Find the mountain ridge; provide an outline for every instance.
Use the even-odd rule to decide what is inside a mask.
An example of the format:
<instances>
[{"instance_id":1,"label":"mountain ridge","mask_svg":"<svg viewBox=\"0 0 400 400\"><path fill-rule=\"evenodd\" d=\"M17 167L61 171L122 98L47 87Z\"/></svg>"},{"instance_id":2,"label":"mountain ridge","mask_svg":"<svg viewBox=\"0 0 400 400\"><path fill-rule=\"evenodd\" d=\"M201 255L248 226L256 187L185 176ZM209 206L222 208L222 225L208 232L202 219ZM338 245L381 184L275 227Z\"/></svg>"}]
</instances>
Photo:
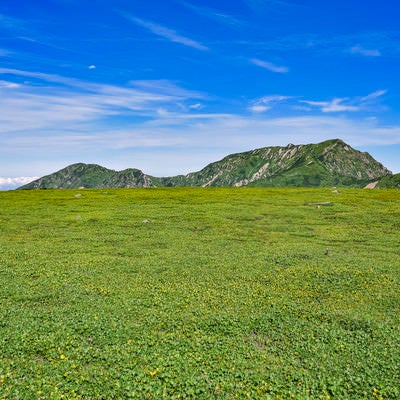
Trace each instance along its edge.
<instances>
[{"instance_id":1,"label":"mountain ridge","mask_svg":"<svg viewBox=\"0 0 400 400\"><path fill-rule=\"evenodd\" d=\"M120 171L111 170L96 164L89 164L79 163L70 165L61 170L38 179L17 189L66 188L77 188L81 187L96 188L199 186L203 187L214 186L229 186L233 187L252 186L280 187L285 186L323 187L336 186L363 187L370 182L377 181L383 178L390 178L393 174L368 153L357 151L340 139L331 139L320 143L264 147L240 153L229 154L220 160L209 164L199 171L168 177L156 177L146 174L139 169L131 168ZM392 181L386 179L387 184Z\"/></svg>"}]
</instances>

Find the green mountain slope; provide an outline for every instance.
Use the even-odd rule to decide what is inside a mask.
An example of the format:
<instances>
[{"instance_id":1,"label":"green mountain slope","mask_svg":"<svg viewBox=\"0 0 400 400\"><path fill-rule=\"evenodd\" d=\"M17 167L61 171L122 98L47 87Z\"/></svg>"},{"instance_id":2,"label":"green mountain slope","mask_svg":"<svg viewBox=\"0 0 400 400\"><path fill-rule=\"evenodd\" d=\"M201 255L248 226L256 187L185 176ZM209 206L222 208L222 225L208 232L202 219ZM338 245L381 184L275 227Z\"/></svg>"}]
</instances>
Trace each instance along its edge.
<instances>
[{"instance_id":1,"label":"green mountain slope","mask_svg":"<svg viewBox=\"0 0 400 400\"><path fill-rule=\"evenodd\" d=\"M104 188L149 187L153 186L150 178L141 171L136 169L128 169L119 172L105 168L95 164L90 164L78 163L69 166L55 173L41 178L21 187L20 189L48 189L55 188L59 189L78 188L82 187L89 188Z\"/></svg>"},{"instance_id":2,"label":"green mountain slope","mask_svg":"<svg viewBox=\"0 0 400 400\"><path fill-rule=\"evenodd\" d=\"M381 179L378 183L376 187L379 188L395 188L400 189L400 173L394 175L385 177Z\"/></svg>"},{"instance_id":3,"label":"green mountain slope","mask_svg":"<svg viewBox=\"0 0 400 400\"><path fill-rule=\"evenodd\" d=\"M20 188L22 189L45 188L63 188L94 187L103 188L171 186L289 186L316 187L343 186L362 187L372 181L376 181L393 174L368 154L354 149L339 139L333 139L318 144L296 145L290 144L285 147L266 147L246 152L229 155L221 160L208 165L200 171L178 176L158 178L146 175L142 171L135 169L129 169L119 172L110 170L97 165L75 164L53 174L41 178Z\"/></svg>"},{"instance_id":4,"label":"green mountain slope","mask_svg":"<svg viewBox=\"0 0 400 400\"><path fill-rule=\"evenodd\" d=\"M190 186L291 186L322 187L339 185L360 187L369 182L392 174L384 166L372 158L369 154L355 150L339 139L334 139L317 144L299 145L290 144L285 147L266 147L247 152L229 155L220 161L208 165L200 171L181 176L159 179L159 185L179 186L183 185Z\"/></svg>"}]
</instances>

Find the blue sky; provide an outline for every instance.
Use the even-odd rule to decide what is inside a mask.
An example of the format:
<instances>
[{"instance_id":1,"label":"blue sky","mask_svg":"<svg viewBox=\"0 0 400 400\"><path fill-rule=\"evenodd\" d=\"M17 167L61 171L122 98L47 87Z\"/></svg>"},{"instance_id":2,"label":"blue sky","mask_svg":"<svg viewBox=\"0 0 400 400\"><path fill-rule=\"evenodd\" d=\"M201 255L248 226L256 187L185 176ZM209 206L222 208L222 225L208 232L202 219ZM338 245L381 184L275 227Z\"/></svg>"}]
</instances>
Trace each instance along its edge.
<instances>
[{"instance_id":1,"label":"blue sky","mask_svg":"<svg viewBox=\"0 0 400 400\"><path fill-rule=\"evenodd\" d=\"M96 163L112 169L137 168L156 176L166 176L198 170L228 154L266 146L320 142L332 138L340 138L357 149L369 152L393 172L400 172L400 96L399 92L400 28L400 8L396 0L326 0L111 0L1 0L0 8L0 189L15 187L33 178L49 174L75 162Z\"/></svg>"}]
</instances>

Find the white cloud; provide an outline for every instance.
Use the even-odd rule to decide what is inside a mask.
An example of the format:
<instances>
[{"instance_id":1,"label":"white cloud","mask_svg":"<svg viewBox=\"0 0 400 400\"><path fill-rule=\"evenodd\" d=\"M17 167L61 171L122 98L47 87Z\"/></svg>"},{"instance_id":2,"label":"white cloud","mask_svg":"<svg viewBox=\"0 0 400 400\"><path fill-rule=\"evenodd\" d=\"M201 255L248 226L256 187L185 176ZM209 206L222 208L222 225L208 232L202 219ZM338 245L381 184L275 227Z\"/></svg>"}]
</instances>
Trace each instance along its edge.
<instances>
[{"instance_id":1,"label":"white cloud","mask_svg":"<svg viewBox=\"0 0 400 400\"><path fill-rule=\"evenodd\" d=\"M334 98L333 100L329 101L311 101L303 100L302 102L311 106L314 106L321 109L322 112L327 113L333 112L350 111L359 111L360 107L355 106L347 104L342 104L349 99L346 98Z\"/></svg>"},{"instance_id":2,"label":"white cloud","mask_svg":"<svg viewBox=\"0 0 400 400\"><path fill-rule=\"evenodd\" d=\"M361 97L361 101L364 102L366 102L377 99L377 98L381 97L387 93L387 90L378 90L374 92L367 95L368 96Z\"/></svg>"},{"instance_id":3,"label":"white cloud","mask_svg":"<svg viewBox=\"0 0 400 400\"><path fill-rule=\"evenodd\" d=\"M189 91L181 87L173 81L162 79L157 80L132 80L128 83L134 87L144 91L153 93L154 92L158 93L171 94L185 98L189 97L196 98L204 98L205 94L200 92L194 91Z\"/></svg>"},{"instance_id":4,"label":"white cloud","mask_svg":"<svg viewBox=\"0 0 400 400\"><path fill-rule=\"evenodd\" d=\"M95 69L98 68L94 65L91 65L87 68L91 70L93 69Z\"/></svg>"},{"instance_id":5,"label":"white cloud","mask_svg":"<svg viewBox=\"0 0 400 400\"><path fill-rule=\"evenodd\" d=\"M0 88L16 88L20 87L20 85L16 83L2 80L0 80Z\"/></svg>"},{"instance_id":6,"label":"white cloud","mask_svg":"<svg viewBox=\"0 0 400 400\"><path fill-rule=\"evenodd\" d=\"M0 177L0 189L4 190L5 189L13 189L31 182L39 178L40 177L16 177L12 178Z\"/></svg>"},{"instance_id":7,"label":"white cloud","mask_svg":"<svg viewBox=\"0 0 400 400\"><path fill-rule=\"evenodd\" d=\"M297 33L289 35L272 38L268 40L239 40L234 43L244 46L246 50L251 49L258 52L274 51L301 51L302 56L305 57L310 54L323 54L330 57L344 57L355 56L357 55L367 57L391 56L399 57L399 30L382 31L369 31L338 35L327 34ZM363 46L358 45L352 46L348 44L358 42L363 43Z\"/></svg>"},{"instance_id":8,"label":"white cloud","mask_svg":"<svg viewBox=\"0 0 400 400\"><path fill-rule=\"evenodd\" d=\"M149 121L127 125L120 125L112 128L104 126L91 126L96 133L60 130L59 135L45 134L41 136L23 132L18 136L10 135L7 139L3 139L4 148L22 149L38 147L45 153L53 149L64 152L90 149L92 151L120 149L163 147L167 148L174 147L174 151L179 152L179 147L188 149L217 147L225 148L226 152L240 150L255 146L259 147L278 144L297 143L307 143L337 137L347 140L352 144L362 145L373 144L400 144L400 126L382 126L377 119L352 119L344 117L328 116L311 116L268 118L262 115L250 116L242 116L231 114L190 114L164 113L160 110L160 115Z\"/></svg>"},{"instance_id":9,"label":"white cloud","mask_svg":"<svg viewBox=\"0 0 400 400\"><path fill-rule=\"evenodd\" d=\"M181 88L172 82L164 81L150 81L147 85L142 81L137 82L133 81L125 86L92 83L60 76L25 71L0 68L0 74L6 74L26 77L34 80L34 84L18 85L12 82L4 81L3 86L11 87L15 90L3 90L0 99L0 107L2 111L0 118L0 131L4 132L28 129L53 129L61 126L65 129L70 129L78 123L83 123L87 124L117 115L131 116L154 117L157 109L162 108L171 111L180 110L180 103L186 103L192 104L194 99L202 99L204 95Z\"/></svg>"},{"instance_id":10,"label":"white cloud","mask_svg":"<svg viewBox=\"0 0 400 400\"><path fill-rule=\"evenodd\" d=\"M199 15L212 19L224 24L232 26L240 26L244 24L242 21L235 17L218 11L207 7L196 6L192 4L185 1L178 2L185 7L190 9Z\"/></svg>"},{"instance_id":11,"label":"white cloud","mask_svg":"<svg viewBox=\"0 0 400 400\"><path fill-rule=\"evenodd\" d=\"M351 47L350 52L353 54L357 54L369 57L379 57L381 56L381 52L379 50L375 49L366 49L359 45L358 45Z\"/></svg>"},{"instance_id":12,"label":"white cloud","mask_svg":"<svg viewBox=\"0 0 400 400\"><path fill-rule=\"evenodd\" d=\"M362 97L348 98L335 98L329 101L319 101L301 100L301 102L310 106L320 108L321 111L325 113L340 112L354 112L366 110L370 107L374 105L376 106L377 100L385 94L387 93L387 90L379 90Z\"/></svg>"},{"instance_id":13,"label":"white cloud","mask_svg":"<svg viewBox=\"0 0 400 400\"><path fill-rule=\"evenodd\" d=\"M198 42L187 37L183 36L179 34L174 30L150 21L145 20L132 16L128 14L123 14L126 18L138 25L148 30L154 34L158 36L162 37L172 42L178 43L186 46L194 48L198 50L206 51L208 48L202 44Z\"/></svg>"},{"instance_id":14,"label":"white cloud","mask_svg":"<svg viewBox=\"0 0 400 400\"><path fill-rule=\"evenodd\" d=\"M287 67L283 66L278 66L272 63L265 61L257 59L251 59L250 61L251 63L260 67L268 70L272 72L281 73L286 73L290 70Z\"/></svg>"},{"instance_id":15,"label":"white cloud","mask_svg":"<svg viewBox=\"0 0 400 400\"><path fill-rule=\"evenodd\" d=\"M272 106L268 106L259 104L255 104L251 106L250 105L249 110L256 113L261 113L266 111L272 108L270 107Z\"/></svg>"},{"instance_id":16,"label":"white cloud","mask_svg":"<svg viewBox=\"0 0 400 400\"><path fill-rule=\"evenodd\" d=\"M270 96L264 96L254 101L253 102L251 106L249 108L250 111L257 113L261 113L266 111L270 109L275 105L278 103L283 102L287 100L292 98L292 96L272 95L268 95Z\"/></svg>"},{"instance_id":17,"label":"white cloud","mask_svg":"<svg viewBox=\"0 0 400 400\"><path fill-rule=\"evenodd\" d=\"M204 107L203 106L201 103L195 103L197 104L193 104L189 105L189 108L194 110L198 110Z\"/></svg>"}]
</instances>

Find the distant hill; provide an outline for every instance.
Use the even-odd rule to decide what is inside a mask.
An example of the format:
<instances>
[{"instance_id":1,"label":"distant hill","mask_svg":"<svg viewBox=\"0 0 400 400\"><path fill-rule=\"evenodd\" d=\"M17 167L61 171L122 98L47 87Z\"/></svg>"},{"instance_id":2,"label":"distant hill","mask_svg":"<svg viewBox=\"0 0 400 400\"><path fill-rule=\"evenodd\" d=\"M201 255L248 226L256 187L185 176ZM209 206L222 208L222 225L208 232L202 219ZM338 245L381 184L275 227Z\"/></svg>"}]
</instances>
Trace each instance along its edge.
<instances>
[{"instance_id":1,"label":"distant hill","mask_svg":"<svg viewBox=\"0 0 400 400\"><path fill-rule=\"evenodd\" d=\"M77 188L81 187L94 188L162 187L185 186L230 186L234 187L247 186L280 187L286 186L309 187L325 187L336 186L363 187L370 182L385 179L391 179L392 173L367 153L356 150L339 139L333 139L316 144L296 145L290 144L285 147L266 147L246 152L228 155L221 160L208 165L200 171L172 177L163 177L159 178L148 175L137 169L129 169L117 172L94 164L74 164L50 175L41 178L19 188L20 189L60 188Z\"/></svg>"},{"instance_id":2,"label":"distant hill","mask_svg":"<svg viewBox=\"0 0 400 400\"><path fill-rule=\"evenodd\" d=\"M83 187L88 188L119 188L148 187L152 186L152 182L150 178L141 171L137 169L128 169L121 171L114 171L95 164L90 164L79 163L68 166L61 170L50 175L45 176L19 188L20 189L46 189L79 188Z\"/></svg>"}]
</instances>

